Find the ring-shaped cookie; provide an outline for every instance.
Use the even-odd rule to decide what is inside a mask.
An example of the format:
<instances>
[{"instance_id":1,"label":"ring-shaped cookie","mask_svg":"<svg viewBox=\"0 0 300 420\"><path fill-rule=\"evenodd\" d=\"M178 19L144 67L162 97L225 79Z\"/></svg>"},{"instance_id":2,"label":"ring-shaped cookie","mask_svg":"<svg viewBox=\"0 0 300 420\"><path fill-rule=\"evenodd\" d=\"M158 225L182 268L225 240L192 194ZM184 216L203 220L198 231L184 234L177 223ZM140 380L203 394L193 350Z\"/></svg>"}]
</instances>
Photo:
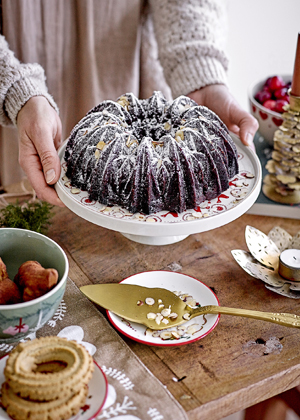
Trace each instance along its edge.
<instances>
[{"instance_id":1,"label":"ring-shaped cookie","mask_svg":"<svg viewBox=\"0 0 300 420\"><path fill-rule=\"evenodd\" d=\"M1 390L2 392L2 404L8 415L15 419L20 420L65 420L75 415L84 404L88 393L88 387L84 385L79 392L73 395L63 397L50 401L39 402L27 400L20 397L14 393L7 383L4 383Z\"/></svg>"},{"instance_id":2,"label":"ring-shaped cookie","mask_svg":"<svg viewBox=\"0 0 300 420\"><path fill-rule=\"evenodd\" d=\"M7 383L14 393L21 397L39 401L46 401L69 396L76 393L81 389L83 385L88 383L91 378L94 366L92 358L83 346L74 341L72 341L59 337L43 337L38 339L24 343L20 343L11 353L8 359L4 372ZM41 368L52 362L59 362L62 367L60 371L44 373Z\"/></svg>"}]
</instances>

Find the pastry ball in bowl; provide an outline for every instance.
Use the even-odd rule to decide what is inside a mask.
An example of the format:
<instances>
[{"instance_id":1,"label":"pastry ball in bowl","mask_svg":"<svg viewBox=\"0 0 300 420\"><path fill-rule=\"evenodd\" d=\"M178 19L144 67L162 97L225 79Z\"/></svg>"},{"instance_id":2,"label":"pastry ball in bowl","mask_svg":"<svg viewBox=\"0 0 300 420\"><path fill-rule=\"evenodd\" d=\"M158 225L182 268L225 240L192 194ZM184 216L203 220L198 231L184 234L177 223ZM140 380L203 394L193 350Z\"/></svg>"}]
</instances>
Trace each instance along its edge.
<instances>
[{"instance_id":1,"label":"pastry ball in bowl","mask_svg":"<svg viewBox=\"0 0 300 420\"><path fill-rule=\"evenodd\" d=\"M67 256L58 244L46 236L32 231L15 228L0 228L0 235L0 343L16 342L35 332L51 319L62 300L65 290L69 267Z\"/></svg>"}]
</instances>

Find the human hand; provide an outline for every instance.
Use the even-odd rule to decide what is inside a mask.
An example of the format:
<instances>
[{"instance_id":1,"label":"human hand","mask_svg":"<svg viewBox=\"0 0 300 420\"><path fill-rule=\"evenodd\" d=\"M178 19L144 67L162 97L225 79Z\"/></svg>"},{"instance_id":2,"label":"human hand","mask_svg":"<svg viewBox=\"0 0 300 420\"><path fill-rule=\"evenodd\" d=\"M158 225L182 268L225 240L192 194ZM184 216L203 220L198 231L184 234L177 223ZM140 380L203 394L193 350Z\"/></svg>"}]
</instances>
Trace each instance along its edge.
<instances>
[{"instance_id":1,"label":"human hand","mask_svg":"<svg viewBox=\"0 0 300 420\"><path fill-rule=\"evenodd\" d=\"M17 123L19 143L19 161L20 165L26 174L39 199L43 200L55 205L63 207L64 205L58 197L55 190L52 185L59 179L60 173L60 161L56 150L61 145L61 122L59 116L44 96L36 96L29 99L19 112L17 118Z\"/></svg>"},{"instance_id":2,"label":"human hand","mask_svg":"<svg viewBox=\"0 0 300 420\"><path fill-rule=\"evenodd\" d=\"M249 146L254 150L253 138L258 128L258 122L253 116L241 108L241 107L225 85L219 84L209 85L187 95L188 96L200 105L203 105L215 112L226 125L228 129L239 136L243 144Z\"/></svg>"}]
</instances>

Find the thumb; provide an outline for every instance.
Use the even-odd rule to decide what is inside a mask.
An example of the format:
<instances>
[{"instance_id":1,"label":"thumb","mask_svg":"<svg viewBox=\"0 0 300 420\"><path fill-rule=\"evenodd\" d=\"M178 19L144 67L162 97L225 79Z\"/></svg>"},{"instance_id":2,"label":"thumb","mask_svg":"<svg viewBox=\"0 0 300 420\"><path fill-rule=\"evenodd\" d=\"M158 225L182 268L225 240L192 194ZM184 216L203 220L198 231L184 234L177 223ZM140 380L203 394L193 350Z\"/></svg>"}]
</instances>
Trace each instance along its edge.
<instances>
[{"instance_id":1,"label":"thumb","mask_svg":"<svg viewBox=\"0 0 300 420\"><path fill-rule=\"evenodd\" d=\"M44 134L43 139L38 142L35 146L37 150L40 160L46 183L50 185L55 184L58 180L60 175L61 167L60 161L52 138Z\"/></svg>"},{"instance_id":2,"label":"thumb","mask_svg":"<svg viewBox=\"0 0 300 420\"><path fill-rule=\"evenodd\" d=\"M232 122L239 127L239 136L243 144L248 145L248 146L252 145L254 136L258 128L258 123L256 119L250 114L239 107L235 107L235 109L231 111L232 118Z\"/></svg>"}]
</instances>

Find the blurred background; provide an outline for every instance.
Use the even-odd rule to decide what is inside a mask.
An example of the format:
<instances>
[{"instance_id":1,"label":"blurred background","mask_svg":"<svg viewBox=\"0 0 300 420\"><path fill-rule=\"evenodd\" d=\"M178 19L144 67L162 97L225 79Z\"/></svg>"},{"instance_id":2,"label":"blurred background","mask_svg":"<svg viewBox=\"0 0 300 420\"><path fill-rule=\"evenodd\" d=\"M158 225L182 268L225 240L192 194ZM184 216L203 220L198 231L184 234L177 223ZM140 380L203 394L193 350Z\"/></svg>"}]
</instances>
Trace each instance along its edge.
<instances>
[{"instance_id":1,"label":"blurred background","mask_svg":"<svg viewBox=\"0 0 300 420\"><path fill-rule=\"evenodd\" d=\"M269 76L281 74L292 74L294 65L298 33L300 29L300 0L226 0L228 11L228 34L227 49L230 61L229 76L229 82L232 93L243 107L249 111L247 95L247 88L251 83Z\"/></svg>"}]
</instances>

